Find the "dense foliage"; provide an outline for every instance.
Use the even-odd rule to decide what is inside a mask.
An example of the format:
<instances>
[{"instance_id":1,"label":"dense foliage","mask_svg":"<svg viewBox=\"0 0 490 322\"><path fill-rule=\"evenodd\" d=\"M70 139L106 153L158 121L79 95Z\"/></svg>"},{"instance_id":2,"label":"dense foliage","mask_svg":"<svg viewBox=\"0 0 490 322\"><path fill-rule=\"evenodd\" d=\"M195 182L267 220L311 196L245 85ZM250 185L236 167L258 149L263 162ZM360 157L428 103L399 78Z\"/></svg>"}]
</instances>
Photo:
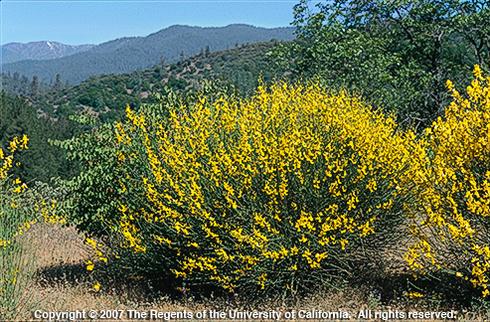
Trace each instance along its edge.
<instances>
[{"instance_id":1,"label":"dense foliage","mask_svg":"<svg viewBox=\"0 0 490 322\"><path fill-rule=\"evenodd\" d=\"M52 119L47 116L43 116L39 117L37 111L27 103L24 99L13 97L3 92L0 95L0 142L7 142L15 136L26 134L31 138L30 149L18 157L22 165L14 169L15 173L20 176L26 181L40 180L47 181L52 177L56 176L67 177L73 174L76 170L75 165L67 162L64 151L50 145L48 139L62 139L67 138L73 135L77 132L77 127L71 122L65 118Z\"/></svg>"},{"instance_id":2,"label":"dense foliage","mask_svg":"<svg viewBox=\"0 0 490 322\"><path fill-rule=\"evenodd\" d=\"M321 2L313 9L309 1L303 0L295 8L295 19L293 23L297 28L297 41L285 46L276 55L279 63L288 66L296 77L319 77L330 87L345 87L360 93L369 101L388 110L397 112L400 121L415 124L427 125L441 113L448 102L444 84L448 78L459 84L465 83L474 64L480 64L482 68L487 68L490 55L490 7L487 1L464 1L460 0L442 1L416 0L412 1L363 0L359 1L345 0Z\"/></svg>"}]
</instances>

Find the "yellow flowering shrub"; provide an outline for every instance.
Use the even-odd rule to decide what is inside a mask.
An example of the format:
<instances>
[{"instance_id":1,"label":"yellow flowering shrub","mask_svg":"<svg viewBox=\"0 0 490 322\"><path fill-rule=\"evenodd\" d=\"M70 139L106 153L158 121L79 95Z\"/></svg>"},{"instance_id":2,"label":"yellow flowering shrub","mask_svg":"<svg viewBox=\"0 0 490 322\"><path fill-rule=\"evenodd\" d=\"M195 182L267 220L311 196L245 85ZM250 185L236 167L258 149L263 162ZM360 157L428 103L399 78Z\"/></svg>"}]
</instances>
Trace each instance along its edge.
<instances>
[{"instance_id":1,"label":"yellow flowering shrub","mask_svg":"<svg viewBox=\"0 0 490 322\"><path fill-rule=\"evenodd\" d=\"M484 77L479 67L475 65L474 78L464 95L457 91L451 82L447 81L447 86L452 94L452 101L445 111L445 116L437 119L423 134L427 150L427 157L424 171L417 172L416 180L422 186L419 212L412 230L417 240L404 257L411 268L422 273L435 270L446 272L470 282L473 286L481 289L483 296L489 296L490 258L490 220L490 77Z\"/></svg>"},{"instance_id":2,"label":"yellow flowering shrub","mask_svg":"<svg viewBox=\"0 0 490 322\"><path fill-rule=\"evenodd\" d=\"M27 224L22 220L14 220L8 217L11 213L15 213L20 206L20 196L27 190L27 185L18 178L13 178L10 174L10 172L15 165L14 154L19 151L27 149L28 137L24 135L21 137L14 137L9 143L5 150L0 145L0 204L1 208L0 217L0 222L1 226L0 233L0 247L5 247L11 243L14 237L22 233ZM11 224L17 225L15 227L11 226Z\"/></svg>"},{"instance_id":3,"label":"yellow flowering shrub","mask_svg":"<svg viewBox=\"0 0 490 322\"><path fill-rule=\"evenodd\" d=\"M48 185L39 183L28 188L27 184L13 174L13 170L21 164L14 159L16 154L28 149L29 138L25 135L13 137L4 148L0 145L0 320L14 320L21 312L26 310L26 305L30 305L28 293L24 292L34 273L34 257L26 251L24 237L25 233L30 230L32 226L40 221L52 224L66 224L65 217L57 213L58 207L51 189L48 189Z\"/></svg>"},{"instance_id":4,"label":"yellow flowering shrub","mask_svg":"<svg viewBox=\"0 0 490 322\"><path fill-rule=\"evenodd\" d=\"M28 262L22 255L22 248L19 242L19 237L29 230L33 223L33 219L30 212L26 209L23 198L27 189L27 185L18 178L14 177L10 174L12 169L18 164L13 157L17 152L27 149L28 141L28 136L13 137L4 149L1 145L0 147L0 320L7 319L13 319L18 312L24 284L26 280L24 271Z\"/></svg>"},{"instance_id":5,"label":"yellow flowering shrub","mask_svg":"<svg viewBox=\"0 0 490 322\"><path fill-rule=\"evenodd\" d=\"M125 121L115 125L119 170L124 169L115 189L122 193L117 214L111 214L105 221L108 242L122 256L125 249L146 270L161 272L169 270L177 277L192 283L218 285L230 291L247 290L279 290L291 293L306 289L327 277L339 276L341 272L352 272L354 259L366 261L399 237L404 199L402 188L408 187L411 155L419 147L413 133L398 131L395 121L343 92L336 95L329 94L317 84L301 85L276 84L268 88L261 85L251 99L242 99L226 96L213 100L202 95L195 103L169 106L161 117L127 108Z\"/></svg>"}]
</instances>

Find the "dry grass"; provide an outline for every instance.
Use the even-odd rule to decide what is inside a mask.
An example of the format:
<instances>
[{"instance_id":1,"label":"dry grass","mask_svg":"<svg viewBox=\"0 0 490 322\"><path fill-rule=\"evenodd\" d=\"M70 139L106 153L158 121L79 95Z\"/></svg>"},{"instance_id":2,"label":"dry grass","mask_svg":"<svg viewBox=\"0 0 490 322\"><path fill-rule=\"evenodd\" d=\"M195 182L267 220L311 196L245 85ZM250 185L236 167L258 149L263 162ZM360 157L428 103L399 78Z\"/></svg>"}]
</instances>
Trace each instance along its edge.
<instances>
[{"instance_id":1,"label":"dry grass","mask_svg":"<svg viewBox=\"0 0 490 322\"><path fill-rule=\"evenodd\" d=\"M26 293L32 304L18 317L23 320L32 318L31 312L36 309L47 311L99 310L108 309L126 310L130 309L143 310L156 309L162 311L173 311L213 309L222 310L233 308L261 309L265 310L276 309L303 309L314 309L328 311L344 310L353 314L364 309L379 310L391 310L446 311L455 307L433 297L414 300L405 298L396 288L400 285L395 283L377 284L353 284L335 289L319 291L286 307L281 301L262 299L252 306L235 298L207 298L203 300L195 300L192 295L185 295L166 294L145 281L114 281L104 286L100 292L93 291L90 273L85 270L85 261L90 258L91 249L83 243L83 238L75 229L39 224L28 233L25 240L29 243L29 248L34 256L36 273L35 277ZM467 319L482 319L485 312L483 306L478 312L469 308L461 317ZM151 292L159 293L155 297Z\"/></svg>"},{"instance_id":2,"label":"dry grass","mask_svg":"<svg viewBox=\"0 0 490 322\"><path fill-rule=\"evenodd\" d=\"M143 285L136 285L127 281L115 282L108 287L103 288L100 292L95 292L92 288L92 283L89 272L85 269L85 261L90 259L92 249L84 244L84 238L73 228L69 228L42 224L38 224L25 236L25 240L29 245L31 252L35 259L35 266L36 274L26 294L32 303L32 309L27 312L23 312L18 318L23 319L32 318L31 314L32 310L39 309L46 311L60 311L116 309L146 309L151 308L178 311L186 309L201 309L204 305L190 301L185 304L172 301L165 297L150 302L145 298L148 288Z\"/></svg>"}]
</instances>

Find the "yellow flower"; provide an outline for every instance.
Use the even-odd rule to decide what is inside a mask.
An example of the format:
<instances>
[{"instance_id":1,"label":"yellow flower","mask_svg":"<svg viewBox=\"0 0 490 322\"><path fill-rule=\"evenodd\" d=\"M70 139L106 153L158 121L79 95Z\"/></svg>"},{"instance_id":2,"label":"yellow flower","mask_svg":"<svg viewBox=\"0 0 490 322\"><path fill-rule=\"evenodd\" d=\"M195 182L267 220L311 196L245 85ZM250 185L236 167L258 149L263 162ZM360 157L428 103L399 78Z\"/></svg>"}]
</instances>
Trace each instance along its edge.
<instances>
[{"instance_id":1,"label":"yellow flower","mask_svg":"<svg viewBox=\"0 0 490 322\"><path fill-rule=\"evenodd\" d=\"M86 263L86 270L90 272L91 270L92 272L95 266L93 262L89 260Z\"/></svg>"},{"instance_id":2,"label":"yellow flower","mask_svg":"<svg viewBox=\"0 0 490 322\"><path fill-rule=\"evenodd\" d=\"M488 296L489 294L490 296L490 291L487 289L485 289L482 293L482 295L484 298Z\"/></svg>"},{"instance_id":3,"label":"yellow flower","mask_svg":"<svg viewBox=\"0 0 490 322\"><path fill-rule=\"evenodd\" d=\"M95 292L99 292L101 288L101 284L99 282L95 282L92 287Z\"/></svg>"},{"instance_id":4,"label":"yellow flower","mask_svg":"<svg viewBox=\"0 0 490 322\"><path fill-rule=\"evenodd\" d=\"M413 292L406 292L406 296L409 298L414 299L419 298L423 298L425 295L422 293L415 291L411 291Z\"/></svg>"}]
</instances>

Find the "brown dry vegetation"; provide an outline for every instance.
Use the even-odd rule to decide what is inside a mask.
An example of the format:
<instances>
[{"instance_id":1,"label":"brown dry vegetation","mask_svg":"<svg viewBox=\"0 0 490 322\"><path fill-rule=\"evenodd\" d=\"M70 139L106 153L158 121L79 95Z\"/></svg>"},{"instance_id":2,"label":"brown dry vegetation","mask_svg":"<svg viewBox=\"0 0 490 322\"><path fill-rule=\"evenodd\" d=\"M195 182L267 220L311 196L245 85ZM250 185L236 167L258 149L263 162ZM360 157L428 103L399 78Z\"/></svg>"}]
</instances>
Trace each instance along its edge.
<instances>
[{"instance_id":1,"label":"brown dry vegetation","mask_svg":"<svg viewBox=\"0 0 490 322\"><path fill-rule=\"evenodd\" d=\"M90 273L85 268L85 261L91 257L91 248L84 244L84 239L75 229L44 224L37 224L27 235L25 240L28 245L26 254L34 257L35 273L30 285L26 290L26 298L30 304L22 308L19 319L32 319L32 310L61 311L115 309L123 310L130 309L143 310L156 309L162 311L174 311L212 309L227 310L231 308L246 309L314 309L328 311L344 310L354 314L360 310L367 309L382 311L392 310L443 311L455 309L461 312L460 318L464 320L483 320L485 315L483 308L474 307L463 310L454 306L448 306L442 297L432 296L419 299L409 299L397 290L400 281L381 281L370 285L354 283L341 287L318 292L293 304L286 305L276 300L259 300L251 306L236 298L209 296L199 300L192 294L180 292L143 280L107 277L100 292L93 291ZM393 269L393 265L388 265L389 269Z\"/></svg>"}]
</instances>

